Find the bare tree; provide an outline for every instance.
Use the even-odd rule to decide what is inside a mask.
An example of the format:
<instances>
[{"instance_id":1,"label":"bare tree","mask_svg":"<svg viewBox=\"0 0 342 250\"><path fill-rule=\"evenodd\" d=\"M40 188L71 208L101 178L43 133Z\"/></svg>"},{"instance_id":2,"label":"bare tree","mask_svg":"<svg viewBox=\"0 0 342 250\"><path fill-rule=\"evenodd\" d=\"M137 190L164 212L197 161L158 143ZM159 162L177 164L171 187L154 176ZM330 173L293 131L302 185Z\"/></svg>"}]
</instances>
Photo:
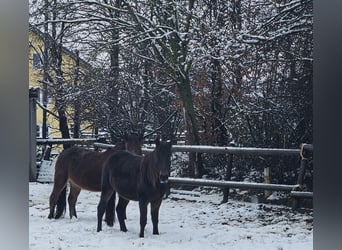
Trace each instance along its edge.
<instances>
[{"instance_id":1,"label":"bare tree","mask_svg":"<svg viewBox=\"0 0 342 250\"><path fill-rule=\"evenodd\" d=\"M88 108L83 110L81 116L93 120L97 127L105 127L115 138L125 131L143 131L147 135L155 131L174 136L177 130L175 124L182 124L187 134L188 144L196 144L205 143L223 145L232 142L245 146L274 147L296 147L302 142L312 143L312 0L293 0L273 1L249 0L209 1L199 0L177 1L156 0L148 1L111 0L97 1L83 1L71 0L61 2L58 6L69 9L55 19L50 18L48 24L58 23L59 27L63 24L65 28L63 34L64 44L77 45L81 55L92 61L95 70L84 87L78 86ZM204 172L203 164L208 168L217 164L210 160L203 163L200 154L191 154L188 175L201 176ZM262 163L252 162L253 165L269 164L273 159L268 162L265 158ZM222 166L218 173L222 176ZM241 165L247 164L241 161Z\"/></svg>"},{"instance_id":2,"label":"bare tree","mask_svg":"<svg viewBox=\"0 0 342 250\"><path fill-rule=\"evenodd\" d=\"M79 69L79 58L77 53L75 54L68 50L63 46L68 30L71 26L63 22L57 20L64 19L71 13L63 8L56 0L51 1L45 0L42 2L37 1L31 6L33 11L30 16L37 17L33 19L31 26L42 39L44 44L43 48L33 48L37 50L43 50L41 61L43 62L43 78L40 83L43 85L44 107L45 105L44 113L46 114L47 95L54 100L56 116L59 122L59 129L63 138L70 138L70 132L68 123L68 119L75 118L76 137L78 132L80 121L77 109L80 108L80 103L75 90L80 79L84 77L83 73ZM67 108L72 106L77 107L73 115L68 113ZM65 58L66 55L74 58L75 62L68 62ZM46 124L46 115L44 115L43 120ZM43 31L38 29L43 26ZM32 44L30 46L40 46ZM41 15L45 17L40 19Z\"/></svg>"}]
</instances>

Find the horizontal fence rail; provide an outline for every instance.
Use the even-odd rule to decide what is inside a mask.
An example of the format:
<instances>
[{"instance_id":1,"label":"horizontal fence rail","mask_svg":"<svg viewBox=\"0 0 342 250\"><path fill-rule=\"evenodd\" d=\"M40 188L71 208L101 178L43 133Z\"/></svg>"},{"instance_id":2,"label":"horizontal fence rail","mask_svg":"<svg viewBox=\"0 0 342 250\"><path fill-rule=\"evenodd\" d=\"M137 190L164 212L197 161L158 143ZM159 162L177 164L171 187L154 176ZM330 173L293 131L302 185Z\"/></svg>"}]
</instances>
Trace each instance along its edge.
<instances>
[{"instance_id":1,"label":"horizontal fence rail","mask_svg":"<svg viewBox=\"0 0 342 250\"><path fill-rule=\"evenodd\" d=\"M210 180L204 179L183 178L173 177L169 177L169 180L171 184L176 184L200 186L208 186L226 188L230 188L251 189L260 189L264 190L283 191L290 191L297 187L297 185L293 185L273 184L255 183L231 181Z\"/></svg>"},{"instance_id":2,"label":"horizontal fence rail","mask_svg":"<svg viewBox=\"0 0 342 250\"><path fill-rule=\"evenodd\" d=\"M285 191L290 192L290 196L294 197L307 198L313 198L313 192L293 191L296 187L297 188L301 186L297 184L296 185L274 184L255 183L251 182L224 181L217 180L195 179L191 178L187 178L169 177L169 182L172 184L184 185L195 186L206 186L224 188L228 188L251 189L269 190L274 191Z\"/></svg>"},{"instance_id":3,"label":"horizontal fence rail","mask_svg":"<svg viewBox=\"0 0 342 250\"><path fill-rule=\"evenodd\" d=\"M208 146L200 145L202 146L186 145L173 145L171 150L174 152L187 152L210 153L215 153L236 154L259 155L299 155L301 149L284 149L264 148L242 147L226 147L212 146ZM111 148L115 145L109 144L99 143L95 142L93 146L100 148ZM143 147L142 150L145 153L153 151L155 147ZM310 150L310 146L304 146L304 148ZM310 144L305 144L308 145Z\"/></svg>"},{"instance_id":4,"label":"horizontal fence rail","mask_svg":"<svg viewBox=\"0 0 342 250\"><path fill-rule=\"evenodd\" d=\"M111 144L101 143L96 142L92 144L95 146L93 147L106 149L114 147L116 145Z\"/></svg>"},{"instance_id":5,"label":"horizontal fence rail","mask_svg":"<svg viewBox=\"0 0 342 250\"><path fill-rule=\"evenodd\" d=\"M174 152L188 152L209 153L219 153L238 154L259 155L297 155L301 152L300 151L299 149L281 149L267 148L263 148L241 147L230 147L208 146L191 146L189 145L187 146L176 145L171 147Z\"/></svg>"},{"instance_id":6,"label":"horizontal fence rail","mask_svg":"<svg viewBox=\"0 0 342 250\"><path fill-rule=\"evenodd\" d=\"M36 143L37 145L50 144L90 144L95 142L98 140L95 138L88 138L84 139L80 138L65 138L47 139L38 138L36 139Z\"/></svg>"},{"instance_id":7,"label":"horizontal fence rail","mask_svg":"<svg viewBox=\"0 0 342 250\"><path fill-rule=\"evenodd\" d=\"M290 194L291 196L296 197L309 198L313 198L313 192L296 191L291 191Z\"/></svg>"}]
</instances>

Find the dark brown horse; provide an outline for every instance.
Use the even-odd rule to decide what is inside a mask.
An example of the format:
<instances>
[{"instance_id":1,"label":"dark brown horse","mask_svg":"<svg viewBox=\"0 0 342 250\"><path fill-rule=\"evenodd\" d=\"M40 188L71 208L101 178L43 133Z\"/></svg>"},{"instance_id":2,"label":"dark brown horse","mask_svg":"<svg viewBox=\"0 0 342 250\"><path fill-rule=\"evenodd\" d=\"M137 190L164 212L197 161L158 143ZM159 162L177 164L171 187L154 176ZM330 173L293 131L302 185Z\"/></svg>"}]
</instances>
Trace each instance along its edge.
<instances>
[{"instance_id":1,"label":"dark brown horse","mask_svg":"<svg viewBox=\"0 0 342 250\"><path fill-rule=\"evenodd\" d=\"M118 151L109 157L103 169L101 193L100 201L98 205L97 212L98 223L97 228L98 232L102 230L102 218L107 206L108 201L113 197L115 198L115 192L119 193L119 201L116 209L121 231L128 231L125 224L126 214L126 208L129 200L139 201L140 217L140 237L144 237L144 231L147 221L147 205L151 202L151 214L153 226L153 234L159 234L158 225L159 209L164 195L168 188L168 178L170 170L171 158L171 142L161 142L157 137L155 150L145 156L141 156L123 151Z\"/></svg>"},{"instance_id":2,"label":"dark brown horse","mask_svg":"<svg viewBox=\"0 0 342 250\"><path fill-rule=\"evenodd\" d=\"M50 219L54 217L56 219L60 218L66 209L66 186L69 179L70 185L70 192L68 197L69 211L70 219L73 216L77 217L75 205L76 205L77 198L80 193L81 189L97 192L101 192L101 179L103 166L105 162L111 155L119 150L126 150L141 155L141 149L142 137L135 135L126 135L123 140L114 147L103 152L99 152L79 147L72 147L65 150L60 154L55 165L54 186L49 200L50 210L48 217ZM114 214L115 196L110 201L106 215L106 221L113 221ZM53 214L57 204L56 215Z\"/></svg>"}]
</instances>

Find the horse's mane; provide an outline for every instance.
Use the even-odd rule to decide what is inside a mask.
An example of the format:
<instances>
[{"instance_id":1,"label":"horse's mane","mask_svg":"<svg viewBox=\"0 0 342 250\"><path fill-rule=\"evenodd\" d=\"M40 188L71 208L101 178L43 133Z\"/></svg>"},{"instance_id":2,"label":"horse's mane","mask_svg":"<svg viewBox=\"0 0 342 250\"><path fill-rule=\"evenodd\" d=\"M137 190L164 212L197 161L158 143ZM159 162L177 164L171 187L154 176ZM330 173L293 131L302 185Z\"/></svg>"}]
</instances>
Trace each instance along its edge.
<instances>
[{"instance_id":1,"label":"horse's mane","mask_svg":"<svg viewBox=\"0 0 342 250\"><path fill-rule=\"evenodd\" d=\"M123 140L117 143L116 144L112 149L117 150L125 150L126 148L125 141Z\"/></svg>"},{"instance_id":2,"label":"horse's mane","mask_svg":"<svg viewBox=\"0 0 342 250\"><path fill-rule=\"evenodd\" d=\"M156 188L156 186L159 176L155 163L156 161L155 157L155 152L152 152L152 153L145 155L142 159L140 167L140 171L141 177L145 179L155 188Z\"/></svg>"},{"instance_id":3,"label":"horse's mane","mask_svg":"<svg viewBox=\"0 0 342 250\"><path fill-rule=\"evenodd\" d=\"M112 152L120 150L126 150L126 148L125 141L121 141L117 143L116 143L114 147L109 148L104 152Z\"/></svg>"}]
</instances>

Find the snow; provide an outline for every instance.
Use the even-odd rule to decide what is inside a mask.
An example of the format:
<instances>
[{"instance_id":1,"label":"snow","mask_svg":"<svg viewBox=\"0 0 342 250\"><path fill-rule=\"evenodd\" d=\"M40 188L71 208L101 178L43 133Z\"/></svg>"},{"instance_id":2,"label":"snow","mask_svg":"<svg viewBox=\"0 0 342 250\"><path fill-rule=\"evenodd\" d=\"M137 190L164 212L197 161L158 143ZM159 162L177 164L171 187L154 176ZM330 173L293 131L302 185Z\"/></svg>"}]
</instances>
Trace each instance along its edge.
<instances>
[{"instance_id":1,"label":"snow","mask_svg":"<svg viewBox=\"0 0 342 250\"><path fill-rule=\"evenodd\" d=\"M161 203L159 221L159 229L160 235L152 235L152 225L149 214L147 225L145 229L145 238L139 238L139 211L137 202L130 202L127 208L127 217L126 224L129 232L120 232L117 220L112 229L103 222L103 231L96 233L97 218L96 211L100 193L90 192L82 190L76 207L79 218L70 220L68 210L64 218L57 220L51 220L47 218L49 206L48 201L53 184L29 183L29 249L63 249L118 249L122 250L129 249L147 249L151 250L160 249L168 250L191 249L211 250L215 249L246 250L251 249L276 250L313 249L313 215L312 210L294 211L287 207L281 206L242 202L231 200L225 204L219 204L223 196L218 192L188 191L179 191L172 189L171 195Z\"/></svg>"}]
</instances>

